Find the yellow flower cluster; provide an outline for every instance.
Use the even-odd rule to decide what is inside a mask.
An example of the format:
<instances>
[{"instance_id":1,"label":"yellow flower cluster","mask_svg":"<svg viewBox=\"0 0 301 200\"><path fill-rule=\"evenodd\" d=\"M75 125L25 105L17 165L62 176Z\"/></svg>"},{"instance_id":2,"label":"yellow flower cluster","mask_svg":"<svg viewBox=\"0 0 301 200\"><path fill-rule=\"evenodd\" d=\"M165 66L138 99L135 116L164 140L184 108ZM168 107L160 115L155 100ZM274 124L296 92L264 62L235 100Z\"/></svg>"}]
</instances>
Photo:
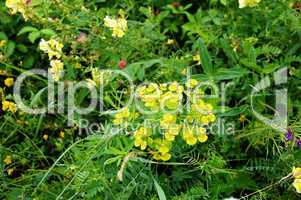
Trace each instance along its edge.
<instances>
[{"instance_id":1,"label":"yellow flower cluster","mask_svg":"<svg viewBox=\"0 0 301 200\"><path fill-rule=\"evenodd\" d=\"M6 0L6 7L9 8L11 14L21 13L25 21L27 21L29 17L28 15L27 2L26 0Z\"/></svg>"},{"instance_id":2,"label":"yellow flower cluster","mask_svg":"<svg viewBox=\"0 0 301 200\"><path fill-rule=\"evenodd\" d=\"M63 44L62 44L57 41L53 39L48 40L50 41L44 41L46 40L42 39L39 44L39 48L44 52L47 53L50 61L50 65L51 67L49 70L52 76L55 81L59 81L63 76L64 68L64 64L60 59L63 53L62 52Z\"/></svg>"},{"instance_id":3,"label":"yellow flower cluster","mask_svg":"<svg viewBox=\"0 0 301 200\"><path fill-rule=\"evenodd\" d=\"M196 99L190 100L188 93L186 95L189 99L183 101L184 93L184 86L176 82L159 84L152 83L142 86L137 89L137 93L144 106L152 110L156 110L158 112L139 117L139 123L151 122L151 128L145 125L140 127L134 131L134 145L142 150L150 153L155 160L168 161L171 157L171 150L173 143L177 141L177 136L181 135L181 138L189 145L194 145L198 143L203 143L208 140L207 129L210 124L215 121L216 117L213 113L213 106L207 103L202 99L203 95L198 95ZM131 117L135 113L131 113L127 107L123 111L116 114L113 122L117 125L131 121L134 123L133 119L138 119ZM191 79L186 82L186 89L196 89L193 93L202 94L204 93L196 86L200 83L197 80ZM175 109L184 102L185 103L190 103L190 109L184 109L171 112L164 112L164 107L171 109Z\"/></svg>"},{"instance_id":4,"label":"yellow flower cluster","mask_svg":"<svg viewBox=\"0 0 301 200\"><path fill-rule=\"evenodd\" d=\"M54 39L50 39L49 41L46 41L43 39L42 38L39 44L39 48L44 52L48 54L50 60L54 57L58 58L57 59L61 58L62 52L63 44L60 43Z\"/></svg>"},{"instance_id":5,"label":"yellow flower cluster","mask_svg":"<svg viewBox=\"0 0 301 200\"><path fill-rule=\"evenodd\" d=\"M2 110L5 111L9 111L13 113L15 113L17 111L17 107L16 104L10 101L3 101L2 104Z\"/></svg>"},{"instance_id":6,"label":"yellow flower cluster","mask_svg":"<svg viewBox=\"0 0 301 200\"><path fill-rule=\"evenodd\" d=\"M143 86L138 88L137 92L139 97L147 108L158 111L162 108L166 108L170 110L174 110L178 108L182 100L184 87L180 85L176 82L171 82L173 83L167 84L166 83L162 84L151 83L147 86Z\"/></svg>"},{"instance_id":7,"label":"yellow flower cluster","mask_svg":"<svg viewBox=\"0 0 301 200\"><path fill-rule=\"evenodd\" d=\"M8 165L12 163L12 157L13 156L7 155L3 161L6 165Z\"/></svg>"},{"instance_id":8,"label":"yellow flower cluster","mask_svg":"<svg viewBox=\"0 0 301 200\"><path fill-rule=\"evenodd\" d=\"M90 79L86 80L94 86L101 87L99 86L104 86L109 83L111 72L107 70L101 70L97 68L93 68L91 72L92 76L92 80Z\"/></svg>"},{"instance_id":9,"label":"yellow flower cluster","mask_svg":"<svg viewBox=\"0 0 301 200\"><path fill-rule=\"evenodd\" d=\"M115 37L122 38L125 34L128 28L127 26L127 22L123 15L122 15L116 19L112 18L108 16L107 15L104 19L104 26L105 26L111 29L112 33L112 36Z\"/></svg>"},{"instance_id":10,"label":"yellow flower cluster","mask_svg":"<svg viewBox=\"0 0 301 200\"><path fill-rule=\"evenodd\" d=\"M253 7L257 6L260 2L262 0L239 0L239 8L249 7Z\"/></svg>"},{"instance_id":11,"label":"yellow flower cluster","mask_svg":"<svg viewBox=\"0 0 301 200\"><path fill-rule=\"evenodd\" d=\"M13 86L14 82L14 78L6 78L4 81L4 83L6 87L10 87Z\"/></svg>"},{"instance_id":12,"label":"yellow flower cluster","mask_svg":"<svg viewBox=\"0 0 301 200\"><path fill-rule=\"evenodd\" d=\"M120 125L124 123L126 124L128 121L131 114L128 107L125 108L120 112L115 115L115 120L114 118L113 122L115 125Z\"/></svg>"},{"instance_id":13,"label":"yellow flower cluster","mask_svg":"<svg viewBox=\"0 0 301 200\"><path fill-rule=\"evenodd\" d=\"M295 188L297 192L297 193L301 193L301 168L296 168L294 167L292 172L293 176L295 179L293 183L293 185Z\"/></svg>"}]
</instances>

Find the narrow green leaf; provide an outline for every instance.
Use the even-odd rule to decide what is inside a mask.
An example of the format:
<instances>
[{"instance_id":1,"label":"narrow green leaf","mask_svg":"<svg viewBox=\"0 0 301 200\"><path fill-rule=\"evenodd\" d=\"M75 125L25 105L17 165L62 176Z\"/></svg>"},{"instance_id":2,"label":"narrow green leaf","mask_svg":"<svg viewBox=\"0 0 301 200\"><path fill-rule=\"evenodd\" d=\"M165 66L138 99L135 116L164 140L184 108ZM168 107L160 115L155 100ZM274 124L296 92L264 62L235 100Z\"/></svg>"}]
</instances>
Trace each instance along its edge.
<instances>
[{"instance_id":1,"label":"narrow green leaf","mask_svg":"<svg viewBox=\"0 0 301 200\"><path fill-rule=\"evenodd\" d=\"M212 63L211 58L207 49L204 43L200 37L198 40L198 42L200 50L200 56L201 62L204 72L208 75L212 74L213 72L213 67Z\"/></svg>"},{"instance_id":2,"label":"narrow green leaf","mask_svg":"<svg viewBox=\"0 0 301 200\"><path fill-rule=\"evenodd\" d=\"M26 33L31 32L38 32L38 29L30 26L25 26L27 27L23 27L18 33L17 36L19 36Z\"/></svg>"},{"instance_id":3,"label":"narrow green leaf","mask_svg":"<svg viewBox=\"0 0 301 200\"><path fill-rule=\"evenodd\" d=\"M156 178L153 178L154 184L158 194L159 200L166 200L166 198L165 194L163 190L159 184L155 179Z\"/></svg>"}]
</instances>

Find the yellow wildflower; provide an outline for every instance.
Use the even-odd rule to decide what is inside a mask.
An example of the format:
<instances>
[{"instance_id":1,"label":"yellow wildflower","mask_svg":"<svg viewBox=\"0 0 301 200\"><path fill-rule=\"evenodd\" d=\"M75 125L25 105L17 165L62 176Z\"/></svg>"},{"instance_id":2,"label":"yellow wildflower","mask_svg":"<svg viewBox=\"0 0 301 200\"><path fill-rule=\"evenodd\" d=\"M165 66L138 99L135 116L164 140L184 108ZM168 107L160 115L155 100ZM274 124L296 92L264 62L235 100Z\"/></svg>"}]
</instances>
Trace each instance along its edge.
<instances>
[{"instance_id":1,"label":"yellow wildflower","mask_svg":"<svg viewBox=\"0 0 301 200\"><path fill-rule=\"evenodd\" d=\"M135 147L139 147L142 149L140 150L145 150L147 146L148 141L150 143L151 143L151 139L149 137L150 135L148 130L144 127L140 127L139 129L135 131L134 135L135 141L134 143Z\"/></svg>"},{"instance_id":2,"label":"yellow wildflower","mask_svg":"<svg viewBox=\"0 0 301 200\"><path fill-rule=\"evenodd\" d=\"M11 168L7 170L7 174L10 176L13 174L14 170L15 169Z\"/></svg>"},{"instance_id":3,"label":"yellow wildflower","mask_svg":"<svg viewBox=\"0 0 301 200\"><path fill-rule=\"evenodd\" d=\"M295 188L297 193L301 193L301 179L295 179L293 183L293 185Z\"/></svg>"},{"instance_id":4,"label":"yellow wildflower","mask_svg":"<svg viewBox=\"0 0 301 200\"><path fill-rule=\"evenodd\" d=\"M301 168L297 167L297 168L294 167L292 171L293 177L297 179L301 179Z\"/></svg>"},{"instance_id":5,"label":"yellow wildflower","mask_svg":"<svg viewBox=\"0 0 301 200\"><path fill-rule=\"evenodd\" d=\"M242 124L243 123L246 121L246 116L243 114L241 114L239 118L239 120Z\"/></svg>"},{"instance_id":6,"label":"yellow wildflower","mask_svg":"<svg viewBox=\"0 0 301 200\"><path fill-rule=\"evenodd\" d=\"M168 88L170 91L175 92L179 89L178 88L179 84L176 82L174 82L170 84Z\"/></svg>"},{"instance_id":7,"label":"yellow wildflower","mask_svg":"<svg viewBox=\"0 0 301 200\"><path fill-rule=\"evenodd\" d=\"M127 122L129 118L131 113L130 112L128 107L127 107L123 109L114 116L116 118L113 121L114 124L117 125L124 123L122 122Z\"/></svg>"},{"instance_id":8,"label":"yellow wildflower","mask_svg":"<svg viewBox=\"0 0 301 200\"><path fill-rule=\"evenodd\" d=\"M9 111L13 113L15 113L17 110L16 104L10 101L3 101L2 104L2 110L5 111Z\"/></svg>"},{"instance_id":9,"label":"yellow wildflower","mask_svg":"<svg viewBox=\"0 0 301 200\"><path fill-rule=\"evenodd\" d=\"M16 14L17 12L21 13L23 17L26 20L24 21L28 20L28 17L26 11L27 11L26 8L26 0L6 0L6 7L8 7L10 11L11 14Z\"/></svg>"},{"instance_id":10,"label":"yellow wildflower","mask_svg":"<svg viewBox=\"0 0 301 200\"><path fill-rule=\"evenodd\" d=\"M176 123L176 115L170 114L171 113L168 113L164 114L160 121L160 125L162 128L166 128L166 129L172 126Z\"/></svg>"},{"instance_id":11,"label":"yellow wildflower","mask_svg":"<svg viewBox=\"0 0 301 200\"><path fill-rule=\"evenodd\" d=\"M168 45L174 45L175 44L175 40L173 39L168 39L166 43Z\"/></svg>"},{"instance_id":12,"label":"yellow wildflower","mask_svg":"<svg viewBox=\"0 0 301 200\"><path fill-rule=\"evenodd\" d=\"M185 128L183 134L183 138L188 145L195 145L197 143L197 139L193 134L192 130L189 130L189 128Z\"/></svg>"},{"instance_id":13,"label":"yellow wildflower","mask_svg":"<svg viewBox=\"0 0 301 200\"><path fill-rule=\"evenodd\" d=\"M47 141L49 136L46 134L44 134L43 137L44 140Z\"/></svg>"},{"instance_id":14,"label":"yellow wildflower","mask_svg":"<svg viewBox=\"0 0 301 200\"><path fill-rule=\"evenodd\" d=\"M113 38L114 37L118 37L121 38L125 35L126 30L127 32L128 26L127 28L127 23L126 19L122 16L117 18L118 19L112 19L111 17L107 16L104 19L104 26L105 26L111 29Z\"/></svg>"},{"instance_id":15,"label":"yellow wildflower","mask_svg":"<svg viewBox=\"0 0 301 200\"><path fill-rule=\"evenodd\" d=\"M64 63L62 61L58 60L51 60L50 65L51 65L51 69L50 67L49 71L52 75L53 79L56 81L58 81L62 78L64 70Z\"/></svg>"},{"instance_id":16,"label":"yellow wildflower","mask_svg":"<svg viewBox=\"0 0 301 200\"><path fill-rule=\"evenodd\" d=\"M193 79L189 79L186 84L187 88L192 88L196 87L199 83L197 80Z\"/></svg>"},{"instance_id":17,"label":"yellow wildflower","mask_svg":"<svg viewBox=\"0 0 301 200\"><path fill-rule=\"evenodd\" d=\"M5 86L9 87L13 86L14 82L14 79L12 78L6 78L4 81Z\"/></svg>"},{"instance_id":18,"label":"yellow wildflower","mask_svg":"<svg viewBox=\"0 0 301 200\"><path fill-rule=\"evenodd\" d=\"M249 7L253 7L257 6L260 2L262 0L239 0L239 8Z\"/></svg>"},{"instance_id":19,"label":"yellow wildflower","mask_svg":"<svg viewBox=\"0 0 301 200\"><path fill-rule=\"evenodd\" d=\"M197 62L197 64L201 64L201 59L199 54L197 54L193 56L193 61Z\"/></svg>"},{"instance_id":20,"label":"yellow wildflower","mask_svg":"<svg viewBox=\"0 0 301 200\"><path fill-rule=\"evenodd\" d=\"M58 41L54 39L50 39L49 41L46 41L43 39L42 38L39 44L39 48L44 52L48 54L50 60L51 59L54 57L58 58L57 59L61 58L62 52L63 44L59 43Z\"/></svg>"},{"instance_id":21,"label":"yellow wildflower","mask_svg":"<svg viewBox=\"0 0 301 200\"><path fill-rule=\"evenodd\" d=\"M180 125L173 125L171 128L167 129L164 135L165 139L168 141L174 141L176 136L179 134L181 127Z\"/></svg>"},{"instance_id":22,"label":"yellow wildflower","mask_svg":"<svg viewBox=\"0 0 301 200\"><path fill-rule=\"evenodd\" d=\"M0 40L0 48L5 46L7 42L6 40Z\"/></svg>"},{"instance_id":23,"label":"yellow wildflower","mask_svg":"<svg viewBox=\"0 0 301 200\"><path fill-rule=\"evenodd\" d=\"M60 131L59 136L61 139L64 139L65 135L66 134L62 131Z\"/></svg>"},{"instance_id":24,"label":"yellow wildflower","mask_svg":"<svg viewBox=\"0 0 301 200\"><path fill-rule=\"evenodd\" d=\"M8 165L12 163L12 157L13 156L7 155L3 161L6 165Z\"/></svg>"}]
</instances>

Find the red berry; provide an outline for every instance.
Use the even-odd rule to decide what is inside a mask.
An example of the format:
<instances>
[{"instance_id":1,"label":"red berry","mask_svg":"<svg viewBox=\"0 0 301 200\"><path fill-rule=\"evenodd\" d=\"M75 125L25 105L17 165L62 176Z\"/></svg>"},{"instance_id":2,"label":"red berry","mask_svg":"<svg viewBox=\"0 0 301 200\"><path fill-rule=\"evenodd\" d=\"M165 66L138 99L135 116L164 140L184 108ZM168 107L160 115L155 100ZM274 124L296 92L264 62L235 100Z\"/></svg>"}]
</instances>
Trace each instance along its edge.
<instances>
[{"instance_id":1,"label":"red berry","mask_svg":"<svg viewBox=\"0 0 301 200\"><path fill-rule=\"evenodd\" d=\"M127 64L126 60L120 60L118 65L120 69L124 69L125 68Z\"/></svg>"}]
</instances>

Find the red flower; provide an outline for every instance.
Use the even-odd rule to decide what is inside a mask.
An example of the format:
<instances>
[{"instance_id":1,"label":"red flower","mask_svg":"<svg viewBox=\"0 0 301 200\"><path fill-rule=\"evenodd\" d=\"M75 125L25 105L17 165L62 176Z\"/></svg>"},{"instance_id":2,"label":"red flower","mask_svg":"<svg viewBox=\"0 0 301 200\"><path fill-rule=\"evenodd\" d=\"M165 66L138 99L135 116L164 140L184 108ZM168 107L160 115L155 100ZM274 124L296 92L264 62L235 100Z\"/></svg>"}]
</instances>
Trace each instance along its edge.
<instances>
[{"instance_id":1,"label":"red flower","mask_svg":"<svg viewBox=\"0 0 301 200\"><path fill-rule=\"evenodd\" d=\"M118 65L120 69L124 69L125 68L127 64L126 60L123 60L123 59L119 61Z\"/></svg>"}]
</instances>

